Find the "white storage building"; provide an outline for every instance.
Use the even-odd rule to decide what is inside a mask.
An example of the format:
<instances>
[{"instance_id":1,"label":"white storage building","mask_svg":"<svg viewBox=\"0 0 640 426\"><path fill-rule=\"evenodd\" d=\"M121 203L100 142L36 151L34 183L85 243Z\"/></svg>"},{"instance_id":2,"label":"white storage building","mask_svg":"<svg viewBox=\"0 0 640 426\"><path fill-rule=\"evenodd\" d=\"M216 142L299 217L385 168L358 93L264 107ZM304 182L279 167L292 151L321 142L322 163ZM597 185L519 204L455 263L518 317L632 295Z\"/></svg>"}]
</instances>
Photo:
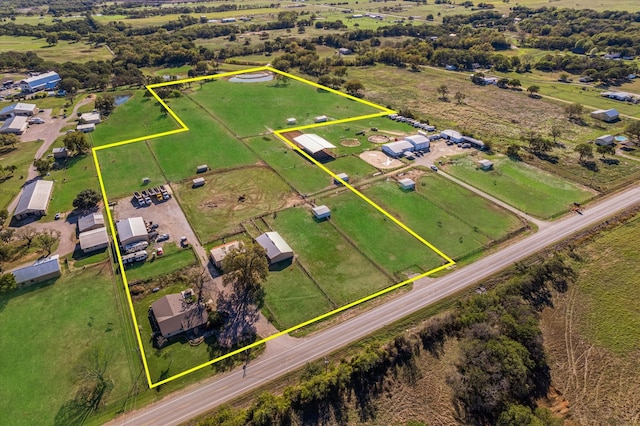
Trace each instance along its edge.
<instances>
[{"instance_id":1,"label":"white storage building","mask_svg":"<svg viewBox=\"0 0 640 426\"><path fill-rule=\"evenodd\" d=\"M255 240L259 245L265 249L268 259L271 264L294 258L294 253L290 246L285 241L278 232L266 232L257 237Z\"/></svg>"},{"instance_id":2,"label":"white storage building","mask_svg":"<svg viewBox=\"0 0 640 426\"><path fill-rule=\"evenodd\" d=\"M46 215L48 206L50 200L53 187L53 181L38 180L25 185L14 214L15 220L21 220L29 216Z\"/></svg>"},{"instance_id":3,"label":"white storage building","mask_svg":"<svg viewBox=\"0 0 640 426\"><path fill-rule=\"evenodd\" d=\"M120 243L123 247L131 244L143 241L149 243L149 237L146 226L142 217L134 217L122 220L121 220L116 223L116 227Z\"/></svg>"}]
</instances>

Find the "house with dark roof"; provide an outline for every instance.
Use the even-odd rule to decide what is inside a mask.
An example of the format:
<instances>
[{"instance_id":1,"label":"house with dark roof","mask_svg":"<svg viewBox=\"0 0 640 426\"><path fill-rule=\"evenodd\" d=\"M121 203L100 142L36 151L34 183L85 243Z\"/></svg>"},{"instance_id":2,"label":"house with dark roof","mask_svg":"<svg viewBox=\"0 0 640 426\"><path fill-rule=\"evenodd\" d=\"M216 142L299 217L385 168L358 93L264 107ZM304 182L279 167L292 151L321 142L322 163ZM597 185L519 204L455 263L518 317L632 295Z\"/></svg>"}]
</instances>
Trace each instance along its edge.
<instances>
[{"instance_id":1,"label":"house with dark roof","mask_svg":"<svg viewBox=\"0 0 640 426\"><path fill-rule=\"evenodd\" d=\"M205 325L208 320L208 315L204 304L198 302L192 299L194 298L193 290L189 289L180 293L167 295L161 298L152 304L149 310L149 316L153 329L158 332L165 338L169 338Z\"/></svg>"}]
</instances>

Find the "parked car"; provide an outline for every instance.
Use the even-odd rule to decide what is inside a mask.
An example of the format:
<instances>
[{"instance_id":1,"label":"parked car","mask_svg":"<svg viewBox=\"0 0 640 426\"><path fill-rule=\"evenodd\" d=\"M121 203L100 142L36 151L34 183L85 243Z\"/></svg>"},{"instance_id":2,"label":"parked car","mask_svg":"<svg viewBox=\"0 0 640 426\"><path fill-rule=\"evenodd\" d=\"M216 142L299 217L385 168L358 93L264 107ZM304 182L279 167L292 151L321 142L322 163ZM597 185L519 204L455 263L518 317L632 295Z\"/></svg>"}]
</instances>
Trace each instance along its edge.
<instances>
[{"instance_id":1,"label":"parked car","mask_svg":"<svg viewBox=\"0 0 640 426\"><path fill-rule=\"evenodd\" d=\"M159 234L156 240L158 242L165 241L169 239L170 238L169 234Z\"/></svg>"},{"instance_id":2,"label":"parked car","mask_svg":"<svg viewBox=\"0 0 640 426\"><path fill-rule=\"evenodd\" d=\"M159 226L159 224L157 223L155 223L151 225L151 229L157 229Z\"/></svg>"},{"instance_id":3,"label":"parked car","mask_svg":"<svg viewBox=\"0 0 640 426\"><path fill-rule=\"evenodd\" d=\"M59 220L61 217L61 213L59 212L57 212L54 217L55 220Z\"/></svg>"},{"instance_id":4,"label":"parked car","mask_svg":"<svg viewBox=\"0 0 640 426\"><path fill-rule=\"evenodd\" d=\"M42 118L38 117L35 117L28 120L29 124L44 124L45 122Z\"/></svg>"},{"instance_id":5,"label":"parked car","mask_svg":"<svg viewBox=\"0 0 640 426\"><path fill-rule=\"evenodd\" d=\"M430 167L433 171L437 172L438 171L438 167L435 165L431 165Z\"/></svg>"}]
</instances>

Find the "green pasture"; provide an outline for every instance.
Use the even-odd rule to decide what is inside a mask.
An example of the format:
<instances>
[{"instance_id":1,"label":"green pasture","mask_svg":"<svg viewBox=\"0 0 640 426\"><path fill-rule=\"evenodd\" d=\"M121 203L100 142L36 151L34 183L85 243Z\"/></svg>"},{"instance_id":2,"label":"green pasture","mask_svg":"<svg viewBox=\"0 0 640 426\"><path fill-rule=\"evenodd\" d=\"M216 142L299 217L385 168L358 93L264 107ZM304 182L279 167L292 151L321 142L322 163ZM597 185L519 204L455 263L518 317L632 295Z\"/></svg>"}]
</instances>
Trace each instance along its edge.
<instances>
[{"instance_id":1,"label":"green pasture","mask_svg":"<svg viewBox=\"0 0 640 426\"><path fill-rule=\"evenodd\" d=\"M191 181L173 185L184 212L200 240L204 242L216 239L218 235L222 235L236 230L240 223L246 220L282 209L293 195L290 186L270 169L266 167L249 167L223 172L204 175L206 182L205 186L193 189ZM239 200L241 196L245 196L244 201Z\"/></svg>"},{"instance_id":2,"label":"green pasture","mask_svg":"<svg viewBox=\"0 0 640 426\"><path fill-rule=\"evenodd\" d=\"M589 191L571 182L522 162L513 161L505 157L492 158L494 169L489 171L480 170L474 160L468 157L458 157L444 167L444 171L511 205L528 214L547 219L567 211L572 202L583 202L594 196Z\"/></svg>"},{"instance_id":3,"label":"green pasture","mask_svg":"<svg viewBox=\"0 0 640 426\"><path fill-rule=\"evenodd\" d=\"M134 95L124 103L116 108L109 118L96 127L95 131L89 134L94 146L100 146L177 129L178 125L169 114L166 114L164 109L155 99L143 97L144 91L136 91Z\"/></svg>"},{"instance_id":4,"label":"green pasture","mask_svg":"<svg viewBox=\"0 0 640 426\"><path fill-rule=\"evenodd\" d=\"M0 152L0 163L4 166L16 165L17 169L11 177L8 175L0 175L0 209L4 209L8 206L12 199L16 197L25 181L24 176L27 176L28 169L32 163L36 153L42 143L34 141L32 142L23 142L16 145L15 150L10 146L4 147ZM19 178L23 175L23 179Z\"/></svg>"},{"instance_id":5,"label":"green pasture","mask_svg":"<svg viewBox=\"0 0 640 426\"><path fill-rule=\"evenodd\" d=\"M516 216L496 206L470 191L434 174L423 175L418 181L415 191L403 191L396 181L379 182L363 190L365 194L423 238L452 258L459 260L471 255L489 246L496 240L521 228L522 224Z\"/></svg>"},{"instance_id":6,"label":"green pasture","mask_svg":"<svg viewBox=\"0 0 640 426\"><path fill-rule=\"evenodd\" d=\"M172 101L171 108L185 123L189 127L189 131L152 140L150 145L160 165L168 179L173 182L182 180L196 174L196 166L206 164L213 170L252 164L256 162L257 158L244 143L237 139L196 104L185 98L180 98Z\"/></svg>"},{"instance_id":7,"label":"green pasture","mask_svg":"<svg viewBox=\"0 0 640 426\"><path fill-rule=\"evenodd\" d=\"M31 37L21 36L11 36L5 35L0 37L0 51L12 51L23 52L32 51L37 54L40 58L53 62L65 62L71 60L75 62L86 62L92 60L111 60L112 56L105 47L94 47L92 44L83 42L73 42L61 40L54 46L49 46L44 37L41 39Z\"/></svg>"},{"instance_id":8,"label":"green pasture","mask_svg":"<svg viewBox=\"0 0 640 426\"><path fill-rule=\"evenodd\" d=\"M318 191L331 185L331 177L288 145L272 136L264 136L247 139L247 143L261 158L299 192L303 194L308 194Z\"/></svg>"},{"instance_id":9,"label":"green pasture","mask_svg":"<svg viewBox=\"0 0 640 426\"><path fill-rule=\"evenodd\" d=\"M165 245L166 249L164 256L151 257L145 262L137 262L126 267L125 272L127 279L129 283L140 280L145 280L168 274L193 265L197 262L195 254L191 248L186 249L170 250L170 245Z\"/></svg>"},{"instance_id":10,"label":"green pasture","mask_svg":"<svg viewBox=\"0 0 640 426\"><path fill-rule=\"evenodd\" d=\"M350 191L343 191L338 194L317 198L316 205L326 204L332 211L331 222L355 244L365 256L377 264L389 274L394 275L399 278L405 278L409 274L427 271L445 263L444 259L362 199Z\"/></svg>"},{"instance_id":11,"label":"green pasture","mask_svg":"<svg viewBox=\"0 0 640 426\"><path fill-rule=\"evenodd\" d=\"M355 155L350 155L348 156L340 157L326 163L323 165L336 174L342 173L346 173L349 175L350 183L355 184L357 181L367 177L370 177L379 170Z\"/></svg>"},{"instance_id":12,"label":"green pasture","mask_svg":"<svg viewBox=\"0 0 640 426\"><path fill-rule=\"evenodd\" d=\"M49 212L67 212L74 209L72 204L78 193L85 189L93 189L100 193L97 175L93 159L90 155L85 154L75 156L67 159L63 162L59 162L62 168L51 171L49 179L54 180L53 194L49 206ZM53 220L53 214L45 217L49 220Z\"/></svg>"},{"instance_id":13,"label":"green pasture","mask_svg":"<svg viewBox=\"0 0 640 426\"><path fill-rule=\"evenodd\" d=\"M298 262L305 267L317 284L331 300L333 309L376 292L394 283L355 247L344 238L332 224L331 220L317 221L308 209L298 208L291 208L278 212L277 218L265 218L271 227L282 235L285 240L293 249Z\"/></svg>"},{"instance_id":14,"label":"green pasture","mask_svg":"<svg viewBox=\"0 0 640 426\"><path fill-rule=\"evenodd\" d=\"M99 265L65 274L52 284L39 284L0 297L0 326L3 332L0 342L0 368L2 372L2 385L0 389L0 423L6 425L71 424L69 419L64 420L64 415L69 413L62 406L72 400L79 386L78 377L81 367L89 363L88 359L94 349L102 351L108 363L106 374L114 383L114 388L106 397L107 404L125 398L130 391L133 383L132 370L126 355L130 349L126 347L121 314L114 300L114 286L111 275Z\"/></svg>"},{"instance_id":15,"label":"green pasture","mask_svg":"<svg viewBox=\"0 0 640 426\"><path fill-rule=\"evenodd\" d=\"M166 183L166 179L151 153L147 142L137 142L101 150L97 152L98 161L107 194L110 199L120 198L129 195L134 191L138 191L153 186ZM143 183L143 178L149 178L150 183Z\"/></svg>"},{"instance_id":16,"label":"green pasture","mask_svg":"<svg viewBox=\"0 0 640 426\"><path fill-rule=\"evenodd\" d=\"M286 268L269 272L269 276L263 285L265 290L265 306L268 316L272 317L272 321L281 330L297 325L309 319L314 318L331 310L332 306L328 299L324 296L320 290L302 270L298 264L295 262Z\"/></svg>"},{"instance_id":17,"label":"green pasture","mask_svg":"<svg viewBox=\"0 0 640 426\"><path fill-rule=\"evenodd\" d=\"M638 217L608 233L599 235L597 239L579 251L589 261L582 264L576 286L578 290L576 304L584 308L585 321L580 326L588 337L597 344L603 346L620 355L637 353L640 330L640 311L638 301L638 278L640 274L640 244L637 237L640 232L640 220Z\"/></svg>"},{"instance_id":18,"label":"green pasture","mask_svg":"<svg viewBox=\"0 0 640 426\"><path fill-rule=\"evenodd\" d=\"M298 126L314 123L314 117L324 115L334 119L341 119L379 112L377 109L332 93L317 89L305 83L290 79L284 85L276 80L262 83L233 83L226 80L213 80L204 84L201 89L193 92L189 96L227 126L234 133L243 137L262 134L272 129L276 130L286 128L286 118L296 117Z\"/></svg>"}]
</instances>

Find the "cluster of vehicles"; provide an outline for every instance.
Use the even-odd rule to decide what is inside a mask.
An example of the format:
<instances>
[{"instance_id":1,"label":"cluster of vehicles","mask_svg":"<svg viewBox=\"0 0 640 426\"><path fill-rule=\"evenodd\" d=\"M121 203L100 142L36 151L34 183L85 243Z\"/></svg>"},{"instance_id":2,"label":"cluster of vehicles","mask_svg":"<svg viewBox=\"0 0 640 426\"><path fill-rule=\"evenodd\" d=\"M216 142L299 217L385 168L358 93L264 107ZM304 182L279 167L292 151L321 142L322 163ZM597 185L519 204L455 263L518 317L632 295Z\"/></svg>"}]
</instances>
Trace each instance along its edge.
<instances>
[{"instance_id":1,"label":"cluster of vehicles","mask_svg":"<svg viewBox=\"0 0 640 426\"><path fill-rule=\"evenodd\" d=\"M159 202L167 200L170 198L170 195L163 184L158 187L154 187L143 190L139 192L135 191L133 195L137 202L139 206L147 206L152 204L154 200Z\"/></svg>"},{"instance_id":2,"label":"cluster of vehicles","mask_svg":"<svg viewBox=\"0 0 640 426\"><path fill-rule=\"evenodd\" d=\"M391 114L386 116L392 120L399 122L403 122L413 126L413 127L421 129L427 131L435 131L437 127L419 121L412 118L405 117L401 115L395 114Z\"/></svg>"}]
</instances>

